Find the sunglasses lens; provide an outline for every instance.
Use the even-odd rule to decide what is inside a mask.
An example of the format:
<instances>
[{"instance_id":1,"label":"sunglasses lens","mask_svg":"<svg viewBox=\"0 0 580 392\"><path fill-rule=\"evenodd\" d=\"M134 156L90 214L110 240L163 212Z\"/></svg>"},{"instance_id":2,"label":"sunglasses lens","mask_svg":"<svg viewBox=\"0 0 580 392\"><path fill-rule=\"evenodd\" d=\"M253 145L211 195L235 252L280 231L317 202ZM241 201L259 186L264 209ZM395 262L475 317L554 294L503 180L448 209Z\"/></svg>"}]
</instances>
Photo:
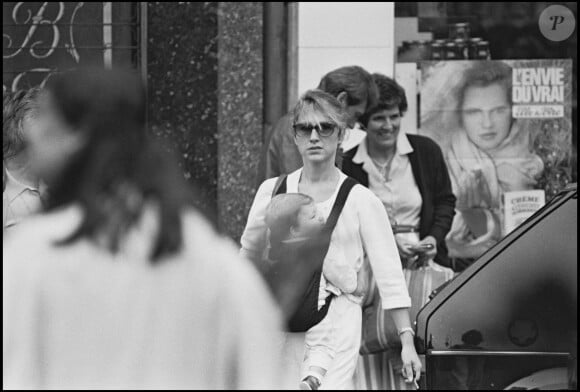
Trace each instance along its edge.
<instances>
[{"instance_id":1,"label":"sunglasses lens","mask_svg":"<svg viewBox=\"0 0 580 392\"><path fill-rule=\"evenodd\" d=\"M316 130L320 136L325 137L332 135L336 127L334 123L324 122L316 125L310 124L304 124L300 123L294 125L294 129L297 136L302 137L310 137L313 129L317 129Z\"/></svg>"},{"instance_id":2,"label":"sunglasses lens","mask_svg":"<svg viewBox=\"0 0 580 392\"><path fill-rule=\"evenodd\" d=\"M294 127L295 132L297 136L302 137L308 137L311 133L312 127L307 124L295 124Z\"/></svg>"},{"instance_id":3,"label":"sunglasses lens","mask_svg":"<svg viewBox=\"0 0 580 392\"><path fill-rule=\"evenodd\" d=\"M335 129L335 125L331 123L325 122L324 123L320 123L320 131L319 131L321 136L331 136Z\"/></svg>"}]
</instances>

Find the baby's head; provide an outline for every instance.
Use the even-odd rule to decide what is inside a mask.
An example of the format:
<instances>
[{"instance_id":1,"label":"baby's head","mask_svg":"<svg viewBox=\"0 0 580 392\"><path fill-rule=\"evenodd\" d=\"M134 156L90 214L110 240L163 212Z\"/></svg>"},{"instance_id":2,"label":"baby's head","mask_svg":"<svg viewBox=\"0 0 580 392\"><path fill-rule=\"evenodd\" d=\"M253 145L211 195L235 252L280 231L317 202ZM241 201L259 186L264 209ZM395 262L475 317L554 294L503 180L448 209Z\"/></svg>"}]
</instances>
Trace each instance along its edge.
<instances>
[{"instance_id":1,"label":"baby's head","mask_svg":"<svg viewBox=\"0 0 580 392\"><path fill-rule=\"evenodd\" d=\"M271 243L278 243L290 239L307 238L320 232L325 223L323 217L319 214L313 199L306 195L298 193L287 193L274 196L267 208L265 219L266 224L270 230L270 239Z\"/></svg>"}]
</instances>

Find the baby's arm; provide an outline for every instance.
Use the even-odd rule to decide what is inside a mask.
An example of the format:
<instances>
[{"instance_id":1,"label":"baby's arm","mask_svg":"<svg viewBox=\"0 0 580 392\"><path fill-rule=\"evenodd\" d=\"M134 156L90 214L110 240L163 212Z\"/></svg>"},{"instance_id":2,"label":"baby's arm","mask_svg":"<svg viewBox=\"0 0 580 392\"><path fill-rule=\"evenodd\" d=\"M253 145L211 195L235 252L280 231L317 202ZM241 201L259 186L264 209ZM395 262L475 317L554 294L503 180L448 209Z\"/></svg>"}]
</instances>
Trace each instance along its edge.
<instances>
[{"instance_id":1,"label":"baby's arm","mask_svg":"<svg viewBox=\"0 0 580 392\"><path fill-rule=\"evenodd\" d=\"M307 331L305 337L306 353L305 360L306 364L305 373L302 378L309 376L313 376L318 379L321 384L325 375L336 355L337 335L337 328L339 315L335 306L335 301L332 299L327 314L322 321Z\"/></svg>"}]
</instances>

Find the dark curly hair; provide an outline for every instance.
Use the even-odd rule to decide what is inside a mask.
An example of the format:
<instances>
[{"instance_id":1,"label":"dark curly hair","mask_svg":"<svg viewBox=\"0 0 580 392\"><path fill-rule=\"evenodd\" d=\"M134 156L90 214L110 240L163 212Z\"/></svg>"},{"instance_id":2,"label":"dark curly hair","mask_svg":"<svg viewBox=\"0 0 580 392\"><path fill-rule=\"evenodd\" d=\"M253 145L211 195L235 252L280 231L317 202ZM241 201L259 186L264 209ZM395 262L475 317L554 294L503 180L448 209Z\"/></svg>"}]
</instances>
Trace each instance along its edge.
<instances>
[{"instance_id":1,"label":"dark curly hair","mask_svg":"<svg viewBox=\"0 0 580 392\"><path fill-rule=\"evenodd\" d=\"M372 77L378 89L379 95L377 103L368 109L362 117L360 122L365 126L367 126L369 120L372 115L380 111L389 109L398 108L402 116L407 111L408 107L405 91L396 81L382 74L374 73Z\"/></svg>"}]
</instances>

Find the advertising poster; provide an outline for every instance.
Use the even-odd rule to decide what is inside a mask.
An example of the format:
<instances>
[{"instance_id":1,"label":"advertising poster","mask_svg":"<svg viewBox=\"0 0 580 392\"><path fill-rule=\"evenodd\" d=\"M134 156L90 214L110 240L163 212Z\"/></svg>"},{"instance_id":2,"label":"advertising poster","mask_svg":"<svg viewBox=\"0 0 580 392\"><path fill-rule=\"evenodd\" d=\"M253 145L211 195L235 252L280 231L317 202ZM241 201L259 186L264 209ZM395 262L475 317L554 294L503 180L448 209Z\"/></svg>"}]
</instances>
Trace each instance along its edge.
<instances>
[{"instance_id":1,"label":"advertising poster","mask_svg":"<svg viewBox=\"0 0 580 392\"><path fill-rule=\"evenodd\" d=\"M512 191L504 192L503 197L503 230L504 236L508 234L520 225L531 216L545 204L545 192L542 190L530 190L526 191Z\"/></svg>"},{"instance_id":2,"label":"advertising poster","mask_svg":"<svg viewBox=\"0 0 580 392\"><path fill-rule=\"evenodd\" d=\"M420 134L430 137L440 145L444 154L457 200L456 215L447 240L451 258L477 258L506 234L505 209L502 202L506 192L542 191L547 203L571 180L572 133L571 126L572 60L555 60L490 60L423 62L421 68Z\"/></svg>"}]
</instances>

